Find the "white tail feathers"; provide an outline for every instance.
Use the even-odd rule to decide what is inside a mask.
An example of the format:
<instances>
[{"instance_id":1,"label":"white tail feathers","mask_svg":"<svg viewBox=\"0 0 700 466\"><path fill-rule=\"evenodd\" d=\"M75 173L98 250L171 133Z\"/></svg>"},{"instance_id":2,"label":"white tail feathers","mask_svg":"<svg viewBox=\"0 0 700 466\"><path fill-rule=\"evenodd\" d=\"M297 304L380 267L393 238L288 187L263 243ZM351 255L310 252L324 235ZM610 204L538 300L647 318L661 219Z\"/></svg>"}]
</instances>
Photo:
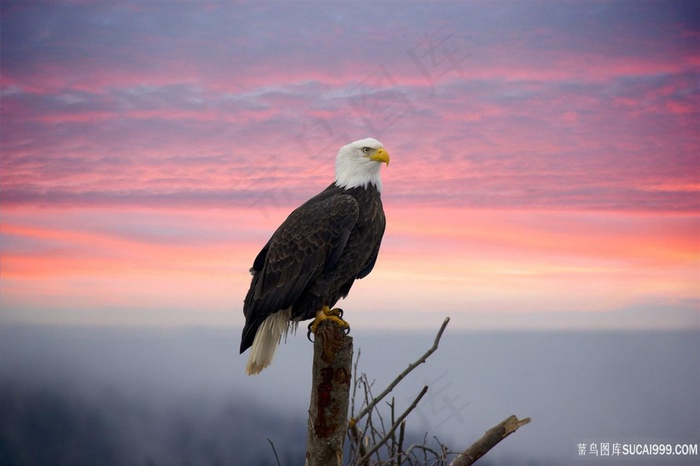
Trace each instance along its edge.
<instances>
[{"instance_id":1,"label":"white tail feathers","mask_svg":"<svg viewBox=\"0 0 700 466\"><path fill-rule=\"evenodd\" d=\"M281 341L282 336L286 336L290 329L296 329L298 323L290 321L291 315L291 308L274 313L268 316L258 328L251 348L246 368L247 375L254 375L259 373L265 368L271 364L276 350Z\"/></svg>"}]
</instances>

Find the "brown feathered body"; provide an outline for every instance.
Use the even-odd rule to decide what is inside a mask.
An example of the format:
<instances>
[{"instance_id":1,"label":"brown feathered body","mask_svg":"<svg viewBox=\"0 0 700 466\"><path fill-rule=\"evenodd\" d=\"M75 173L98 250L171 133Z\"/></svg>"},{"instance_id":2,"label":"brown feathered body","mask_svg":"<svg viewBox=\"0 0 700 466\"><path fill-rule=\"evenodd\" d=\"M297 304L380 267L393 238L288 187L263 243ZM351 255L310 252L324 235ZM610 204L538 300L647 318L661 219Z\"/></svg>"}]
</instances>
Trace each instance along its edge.
<instances>
[{"instance_id":1,"label":"brown feathered body","mask_svg":"<svg viewBox=\"0 0 700 466\"><path fill-rule=\"evenodd\" d=\"M311 320L323 305L333 307L340 298L347 296L355 280L367 276L373 268L378 254L386 223L379 190L372 184L349 188L340 187L334 182L323 191L293 211L275 232L257 256L251 269L252 281L244 302L245 323L240 348L241 353L252 345L259 327L271 315L284 311L290 321Z\"/></svg>"}]
</instances>

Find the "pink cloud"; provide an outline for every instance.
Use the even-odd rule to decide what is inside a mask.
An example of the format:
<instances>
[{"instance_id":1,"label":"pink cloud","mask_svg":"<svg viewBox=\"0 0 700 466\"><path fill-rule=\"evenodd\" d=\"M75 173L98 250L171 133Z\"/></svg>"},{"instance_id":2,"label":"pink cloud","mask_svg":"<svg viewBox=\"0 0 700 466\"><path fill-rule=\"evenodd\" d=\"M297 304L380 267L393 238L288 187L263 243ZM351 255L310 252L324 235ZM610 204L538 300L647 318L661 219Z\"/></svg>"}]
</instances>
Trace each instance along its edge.
<instances>
[{"instance_id":1,"label":"pink cloud","mask_svg":"<svg viewBox=\"0 0 700 466\"><path fill-rule=\"evenodd\" d=\"M424 18L400 10L379 33L352 8L271 14L262 6L244 5L201 11L194 4L176 10L144 4L137 22L124 5L69 5L62 13L49 5L3 10L2 152L0 177L3 205L3 300L18 309L60 303L59 307L134 308L152 300L152 308L204 309L220 313L245 292L249 262L287 212L333 180L333 158L340 145L365 136L379 137L392 155L391 166L384 170L385 202L391 221L378 278L362 283L352 297L365 307L375 304L395 309L408 299L416 312L440 291L439 308L572 310L587 305L603 311L646 300L696 299L698 180L698 37L679 6L635 6L635 15L612 3L599 10L569 5L543 16L540 5L502 5L497 14L477 4L448 4L444 10L426 7ZM405 298L407 285L416 292Z\"/></svg>"},{"instance_id":2,"label":"pink cloud","mask_svg":"<svg viewBox=\"0 0 700 466\"><path fill-rule=\"evenodd\" d=\"M698 215L667 215L564 212L387 206L389 225L377 268L342 305L359 312L384 307L387 311L423 312L429 304L437 312L476 312L596 310L605 312L648 300L696 299ZM109 309L136 309L140 306L200 314L204 321L224 312L229 323L240 319L240 302L250 281L247 269L260 248L288 211L280 208L264 213L256 209L125 209L65 211L59 208L45 210L40 218L24 207L6 211L3 229L3 300L26 310L53 309L58 315L71 310L109 313Z\"/></svg>"}]
</instances>

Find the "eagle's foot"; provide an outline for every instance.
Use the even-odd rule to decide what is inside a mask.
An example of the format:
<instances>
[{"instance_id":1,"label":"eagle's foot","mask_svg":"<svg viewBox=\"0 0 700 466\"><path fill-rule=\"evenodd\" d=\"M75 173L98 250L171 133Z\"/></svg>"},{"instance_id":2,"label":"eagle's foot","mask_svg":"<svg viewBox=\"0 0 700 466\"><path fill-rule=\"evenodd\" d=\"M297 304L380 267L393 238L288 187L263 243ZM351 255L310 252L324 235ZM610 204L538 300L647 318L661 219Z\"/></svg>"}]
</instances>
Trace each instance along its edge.
<instances>
[{"instance_id":1,"label":"eagle's foot","mask_svg":"<svg viewBox=\"0 0 700 466\"><path fill-rule=\"evenodd\" d=\"M334 308L330 309L328 306L324 306L321 311L322 312L328 317L337 317L341 320L344 313L344 311L340 308Z\"/></svg>"},{"instance_id":2,"label":"eagle's foot","mask_svg":"<svg viewBox=\"0 0 700 466\"><path fill-rule=\"evenodd\" d=\"M342 319L343 310L339 308L335 308L331 309L327 306L323 306L321 310L317 311L315 319L308 325L307 337L309 341L313 341L311 338L311 333L315 334L319 324L326 319L336 323L338 325L348 334L350 330L348 322Z\"/></svg>"}]
</instances>

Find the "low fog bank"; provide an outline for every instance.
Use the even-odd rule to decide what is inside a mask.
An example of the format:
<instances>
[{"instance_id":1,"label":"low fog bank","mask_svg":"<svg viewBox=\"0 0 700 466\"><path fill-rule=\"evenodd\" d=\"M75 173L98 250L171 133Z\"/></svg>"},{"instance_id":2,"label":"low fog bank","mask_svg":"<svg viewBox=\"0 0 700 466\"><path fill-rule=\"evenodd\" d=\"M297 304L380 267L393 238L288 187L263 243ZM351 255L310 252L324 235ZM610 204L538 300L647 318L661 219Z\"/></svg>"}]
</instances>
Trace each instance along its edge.
<instances>
[{"instance_id":1,"label":"low fog bank","mask_svg":"<svg viewBox=\"0 0 700 466\"><path fill-rule=\"evenodd\" d=\"M298 464L304 453L305 435L298 429L300 420L287 416L278 417L234 399L214 404L198 398L174 400L138 400L113 388L85 397L67 388L31 386L10 382L4 383L0 397L0 464L8 465L277 465L271 447L261 442L267 438L276 439L276 449L283 464Z\"/></svg>"},{"instance_id":2,"label":"low fog bank","mask_svg":"<svg viewBox=\"0 0 700 466\"><path fill-rule=\"evenodd\" d=\"M4 326L0 328L0 464L191 464L276 465L268 439L273 442L283 466L303 463L312 348L303 335L292 336L280 349L273 365L256 378L244 376L245 357L237 353L239 329L205 329L163 330ZM393 394L397 412L403 411L425 384L431 389L408 419L409 430L418 437L427 432L454 449L463 448L510 414L534 419L490 453L485 464L562 464L577 460L596 465L596 460L578 457L578 443L698 443L700 428L700 333L692 332L453 333L448 327L438 351L400 384ZM353 333L356 352L360 349L359 371L367 373L376 394L432 344L434 332L387 334L357 330ZM670 464L695 464L697 458L663 458ZM614 458L615 464L634 464L645 458Z\"/></svg>"},{"instance_id":3,"label":"low fog bank","mask_svg":"<svg viewBox=\"0 0 700 466\"><path fill-rule=\"evenodd\" d=\"M277 465L271 441L282 464L297 464L303 459L306 439L305 420L293 410L281 408L279 398L260 398L255 391L239 389L243 367L233 363L238 359L233 337L229 333L213 330L174 331L14 326L0 329L0 465Z\"/></svg>"}]
</instances>

